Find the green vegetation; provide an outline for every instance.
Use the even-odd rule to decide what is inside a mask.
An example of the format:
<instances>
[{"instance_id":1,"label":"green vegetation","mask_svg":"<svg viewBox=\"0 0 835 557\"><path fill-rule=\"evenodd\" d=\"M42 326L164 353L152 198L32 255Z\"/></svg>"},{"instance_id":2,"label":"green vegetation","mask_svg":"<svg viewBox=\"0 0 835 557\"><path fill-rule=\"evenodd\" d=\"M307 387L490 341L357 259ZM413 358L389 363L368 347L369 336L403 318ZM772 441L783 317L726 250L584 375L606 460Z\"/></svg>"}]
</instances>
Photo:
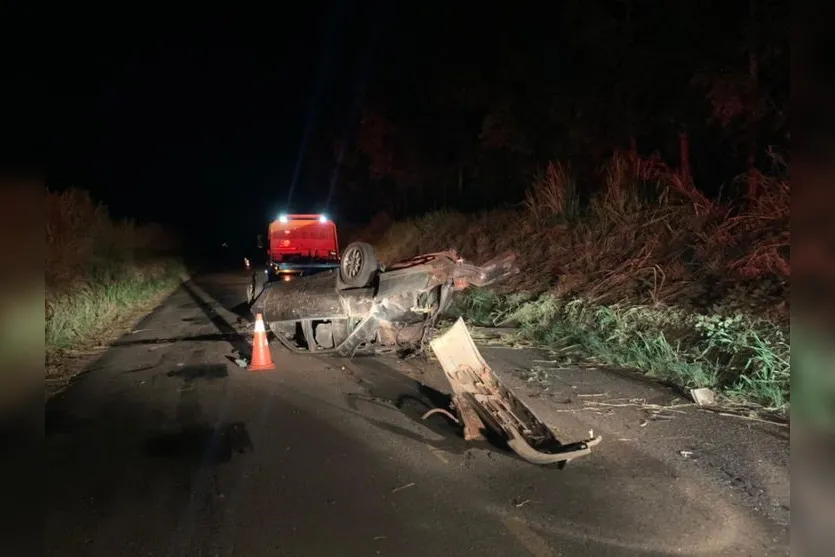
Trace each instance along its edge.
<instances>
[{"instance_id":1,"label":"green vegetation","mask_svg":"<svg viewBox=\"0 0 835 557\"><path fill-rule=\"evenodd\" d=\"M549 347L565 363L580 360L591 360L610 365L640 370L650 376L680 387L710 387L739 402L754 403L776 412L785 412L788 408L790 345L784 329L767 320L747 317L742 314L703 314L665 307L614 305L610 306L598 305L579 299L568 301L546 294L524 302L519 296L500 296L486 289L475 289L467 292L453 310L478 325L492 325L497 322L512 322L520 327L519 336Z\"/></svg>"},{"instance_id":2,"label":"green vegetation","mask_svg":"<svg viewBox=\"0 0 835 557\"><path fill-rule=\"evenodd\" d=\"M428 251L455 247L466 258L480 262L510 248L520 254L520 279L491 290L472 290L455 305L458 312L477 324L517 324L523 337L551 348L568 359L586 359L632 368L682 387L711 387L737 402L756 404L785 414L789 407L789 188L785 165L777 159L771 173L758 175L762 194L742 206L729 206L706 197L681 175L658 161L617 154L600 170L601 186L588 198L583 198L568 166L552 162L532 185L521 208L468 215L441 211L390 225L384 234L364 237L376 243L381 260L389 261Z\"/></svg>"},{"instance_id":3,"label":"green vegetation","mask_svg":"<svg viewBox=\"0 0 835 557\"><path fill-rule=\"evenodd\" d=\"M177 239L156 225L139 226L130 221L117 222L111 219L105 207L95 204L86 192L78 190L59 193L46 192L46 313L45 336L48 360L55 360L62 349L76 348L112 330L115 322L131 316L156 296L169 290L178 283L184 270L182 263L174 256L178 250Z\"/></svg>"}]
</instances>

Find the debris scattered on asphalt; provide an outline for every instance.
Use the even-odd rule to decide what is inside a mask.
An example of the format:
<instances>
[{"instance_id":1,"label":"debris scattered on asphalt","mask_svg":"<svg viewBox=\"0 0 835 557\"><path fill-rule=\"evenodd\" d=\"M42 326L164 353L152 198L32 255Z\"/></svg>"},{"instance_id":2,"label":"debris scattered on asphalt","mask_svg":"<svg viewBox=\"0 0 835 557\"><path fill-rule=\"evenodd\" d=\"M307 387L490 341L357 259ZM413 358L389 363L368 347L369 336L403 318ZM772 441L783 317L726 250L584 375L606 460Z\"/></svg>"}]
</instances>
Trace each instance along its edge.
<instances>
[{"instance_id":1,"label":"debris scattered on asphalt","mask_svg":"<svg viewBox=\"0 0 835 557\"><path fill-rule=\"evenodd\" d=\"M585 405L590 406L602 407L621 408L631 407L649 410L656 412L669 412L685 414L685 410L680 410L680 408L692 407L693 403L675 404L663 405L648 403L643 399L613 399L609 401L583 401Z\"/></svg>"},{"instance_id":2,"label":"debris scattered on asphalt","mask_svg":"<svg viewBox=\"0 0 835 557\"><path fill-rule=\"evenodd\" d=\"M715 404L715 394L711 389L707 388L695 388L690 390L690 393L695 403L700 406L711 406Z\"/></svg>"},{"instance_id":3,"label":"debris scattered on asphalt","mask_svg":"<svg viewBox=\"0 0 835 557\"><path fill-rule=\"evenodd\" d=\"M523 500L518 503L515 503L515 507L518 508L520 508L527 504L531 503L534 501L527 499Z\"/></svg>"},{"instance_id":4,"label":"debris scattered on asphalt","mask_svg":"<svg viewBox=\"0 0 835 557\"><path fill-rule=\"evenodd\" d=\"M242 368L246 368L247 366L247 361L243 359L237 358L239 359L235 359L235 364Z\"/></svg>"},{"instance_id":5,"label":"debris scattered on asphalt","mask_svg":"<svg viewBox=\"0 0 835 557\"><path fill-rule=\"evenodd\" d=\"M393 489L390 493L395 493L402 490L415 486L415 482L411 482L409 483Z\"/></svg>"},{"instance_id":6,"label":"debris scattered on asphalt","mask_svg":"<svg viewBox=\"0 0 835 557\"><path fill-rule=\"evenodd\" d=\"M378 541L387 539L386 536L382 536L383 535L379 536L375 536L373 539L373 541Z\"/></svg>"},{"instance_id":7,"label":"debris scattered on asphalt","mask_svg":"<svg viewBox=\"0 0 835 557\"><path fill-rule=\"evenodd\" d=\"M684 459L689 458L694 454L693 451L686 450L683 450L679 451L679 453Z\"/></svg>"},{"instance_id":8,"label":"debris scattered on asphalt","mask_svg":"<svg viewBox=\"0 0 835 557\"><path fill-rule=\"evenodd\" d=\"M675 416L661 412L657 411L653 411L653 412L651 416L651 420L655 421L662 420L671 420L675 418Z\"/></svg>"},{"instance_id":9,"label":"debris scattered on asphalt","mask_svg":"<svg viewBox=\"0 0 835 557\"><path fill-rule=\"evenodd\" d=\"M653 412L649 419L655 422L659 421L663 422L676 419L674 418L676 417L669 414L663 414L659 412Z\"/></svg>"}]
</instances>

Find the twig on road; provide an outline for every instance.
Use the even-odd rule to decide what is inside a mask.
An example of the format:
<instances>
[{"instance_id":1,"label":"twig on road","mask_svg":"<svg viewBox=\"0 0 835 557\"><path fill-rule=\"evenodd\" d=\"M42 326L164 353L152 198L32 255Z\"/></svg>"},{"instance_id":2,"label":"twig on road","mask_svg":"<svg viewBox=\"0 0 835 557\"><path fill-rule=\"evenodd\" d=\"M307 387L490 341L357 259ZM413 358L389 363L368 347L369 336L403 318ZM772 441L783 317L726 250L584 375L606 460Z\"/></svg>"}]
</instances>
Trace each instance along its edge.
<instances>
[{"instance_id":1,"label":"twig on road","mask_svg":"<svg viewBox=\"0 0 835 557\"><path fill-rule=\"evenodd\" d=\"M655 404L650 404L640 401L635 401L622 403L601 401L596 401L582 400L583 406L575 408L551 410L552 412L563 413L573 413L579 411L592 411L602 414L600 410L604 408L614 409L615 408L637 408L645 410L651 410L653 413L652 419L671 419L673 416L664 416L661 412L671 412L681 414L687 414L682 410L678 410L678 408L686 408L696 406L692 403L663 405ZM584 396L597 396L595 395L586 395ZM577 395L579 398L584 395ZM642 427L646 424L641 424Z\"/></svg>"},{"instance_id":2,"label":"twig on road","mask_svg":"<svg viewBox=\"0 0 835 557\"><path fill-rule=\"evenodd\" d=\"M409 488L414 486L415 485L414 481L404 485L393 489L390 493L395 493L402 490Z\"/></svg>"},{"instance_id":3,"label":"twig on road","mask_svg":"<svg viewBox=\"0 0 835 557\"><path fill-rule=\"evenodd\" d=\"M687 413L682 410L677 410L677 408L686 408L695 406L695 403L673 404L668 405L650 404L643 402L615 403L609 402L587 401L582 401L585 405L593 407L604 407L619 408L632 407L650 410L667 411L683 414Z\"/></svg>"},{"instance_id":4,"label":"twig on road","mask_svg":"<svg viewBox=\"0 0 835 557\"><path fill-rule=\"evenodd\" d=\"M781 427L789 427L789 424L752 416L737 414L730 412L726 412L715 409L705 408L699 408L700 411L713 413L722 416L731 417L773 425Z\"/></svg>"}]
</instances>

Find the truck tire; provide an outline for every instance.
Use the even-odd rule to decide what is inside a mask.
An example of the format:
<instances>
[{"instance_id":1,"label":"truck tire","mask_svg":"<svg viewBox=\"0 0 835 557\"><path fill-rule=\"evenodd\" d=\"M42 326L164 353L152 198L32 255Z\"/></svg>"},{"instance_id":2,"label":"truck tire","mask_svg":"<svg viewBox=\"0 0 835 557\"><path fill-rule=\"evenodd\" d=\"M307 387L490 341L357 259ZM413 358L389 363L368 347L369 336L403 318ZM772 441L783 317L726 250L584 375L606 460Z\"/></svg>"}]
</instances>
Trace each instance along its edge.
<instances>
[{"instance_id":1,"label":"truck tire","mask_svg":"<svg viewBox=\"0 0 835 557\"><path fill-rule=\"evenodd\" d=\"M363 242L353 242L347 246L343 252L339 268L339 276L342 283L351 288L362 288L370 285L379 269L379 263L374 252L373 248L370 244Z\"/></svg>"}]
</instances>

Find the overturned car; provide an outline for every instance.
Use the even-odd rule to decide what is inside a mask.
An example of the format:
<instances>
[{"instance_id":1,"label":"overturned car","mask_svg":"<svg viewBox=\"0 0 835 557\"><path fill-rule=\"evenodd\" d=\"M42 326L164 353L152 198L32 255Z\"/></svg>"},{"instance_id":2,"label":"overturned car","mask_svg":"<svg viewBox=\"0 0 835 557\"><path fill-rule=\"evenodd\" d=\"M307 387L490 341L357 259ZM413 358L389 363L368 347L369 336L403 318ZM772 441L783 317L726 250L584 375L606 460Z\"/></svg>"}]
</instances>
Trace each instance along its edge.
<instances>
[{"instance_id":1,"label":"overturned car","mask_svg":"<svg viewBox=\"0 0 835 557\"><path fill-rule=\"evenodd\" d=\"M377 353L383 351L411 352L423 347L438 316L449 307L454 292L472 286L484 286L518 273L515 254L506 253L480 266L467 263L453 250L423 255L384 268L379 263L370 244L355 242L345 248L338 268L295 280L270 285L257 300L253 309L261 312L276 338L294 352L334 353L346 357L361 353Z\"/></svg>"},{"instance_id":2,"label":"overturned car","mask_svg":"<svg viewBox=\"0 0 835 557\"><path fill-rule=\"evenodd\" d=\"M400 352L405 353L420 351L428 341L439 362L453 394L451 407L457 417L444 408L430 409L422 418L441 412L462 427L465 441L499 436L521 458L533 464L562 467L569 461L589 454L602 439L590 432L588 438L578 442L562 443L552 428L539 419L527 405L506 388L483 359L461 319L439 338L429 339L437 318L449 307L454 292L472 286L488 285L517 273L516 258L512 253L504 254L480 266L467 263L453 250L423 255L385 268L379 264L371 246L364 243L353 243L344 250L338 269L324 271L295 280L269 284L253 308L262 314L279 341L294 352L333 353L346 358L358 353Z\"/></svg>"}]
</instances>

